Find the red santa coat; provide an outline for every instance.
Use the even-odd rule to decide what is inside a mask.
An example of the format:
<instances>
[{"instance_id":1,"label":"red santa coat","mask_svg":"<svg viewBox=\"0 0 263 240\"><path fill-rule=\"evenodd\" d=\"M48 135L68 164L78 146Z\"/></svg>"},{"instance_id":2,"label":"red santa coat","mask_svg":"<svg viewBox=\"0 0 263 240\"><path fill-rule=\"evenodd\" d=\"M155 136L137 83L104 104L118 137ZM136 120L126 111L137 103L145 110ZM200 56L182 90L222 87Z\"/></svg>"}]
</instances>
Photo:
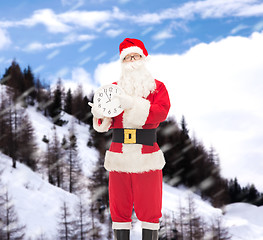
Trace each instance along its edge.
<instances>
[{"instance_id":1,"label":"red santa coat","mask_svg":"<svg viewBox=\"0 0 263 240\"><path fill-rule=\"evenodd\" d=\"M156 86L155 90L151 93L150 93L146 99L141 97L134 97L134 103L132 108L126 110L121 114L113 118L93 119L93 125L95 130L99 132L105 132L112 128L124 128L147 129L153 129L158 127L160 123L166 119L170 108L170 102L168 93L166 87L162 82L155 80ZM109 171L114 171L135 173L146 172L152 170L159 170L163 168L165 164L165 160L162 152L156 142L151 146L139 144L127 144L112 142L110 148L106 153L104 167Z\"/></svg>"}]
</instances>

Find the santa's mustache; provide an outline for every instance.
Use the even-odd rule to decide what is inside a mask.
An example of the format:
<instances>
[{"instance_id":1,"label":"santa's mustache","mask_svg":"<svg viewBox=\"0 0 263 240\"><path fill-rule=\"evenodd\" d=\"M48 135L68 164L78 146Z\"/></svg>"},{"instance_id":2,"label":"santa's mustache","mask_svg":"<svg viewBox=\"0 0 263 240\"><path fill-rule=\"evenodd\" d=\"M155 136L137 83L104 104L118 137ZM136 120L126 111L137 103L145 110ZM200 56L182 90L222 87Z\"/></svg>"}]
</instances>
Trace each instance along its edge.
<instances>
[{"instance_id":1,"label":"santa's mustache","mask_svg":"<svg viewBox=\"0 0 263 240\"><path fill-rule=\"evenodd\" d=\"M141 69L143 66L144 68L144 64L145 64L143 60L137 60L139 61L129 62L124 62L122 66L124 71L127 71L128 72Z\"/></svg>"}]
</instances>

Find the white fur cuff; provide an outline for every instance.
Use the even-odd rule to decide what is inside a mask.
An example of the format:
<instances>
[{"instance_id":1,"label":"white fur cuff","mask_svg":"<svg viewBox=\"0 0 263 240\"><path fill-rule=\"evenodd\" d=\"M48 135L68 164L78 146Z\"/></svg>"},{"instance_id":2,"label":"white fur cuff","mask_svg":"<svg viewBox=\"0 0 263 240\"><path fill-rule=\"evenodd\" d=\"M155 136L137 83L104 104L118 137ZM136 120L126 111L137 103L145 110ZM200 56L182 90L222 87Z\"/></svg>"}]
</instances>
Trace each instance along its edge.
<instances>
[{"instance_id":1,"label":"white fur cuff","mask_svg":"<svg viewBox=\"0 0 263 240\"><path fill-rule=\"evenodd\" d=\"M113 222L112 225L112 229L131 229L131 222Z\"/></svg>"},{"instance_id":2,"label":"white fur cuff","mask_svg":"<svg viewBox=\"0 0 263 240\"><path fill-rule=\"evenodd\" d=\"M160 224L158 223L153 223L145 222L141 222L141 227L145 229L155 230L159 230L160 226Z\"/></svg>"},{"instance_id":3,"label":"white fur cuff","mask_svg":"<svg viewBox=\"0 0 263 240\"><path fill-rule=\"evenodd\" d=\"M134 101L133 106L132 108L125 111L124 120L125 122L129 124L129 123L137 127L138 128L142 127L145 123L148 117L151 105L149 101L143 98L139 97L134 97Z\"/></svg>"},{"instance_id":4,"label":"white fur cuff","mask_svg":"<svg viewBox=\"0 0 263 240\"><path fill-rule=\"evenodd\" d=\"M99 119L97 118L93 117L93 128L98 132L107 132L109 129L111 125L112 121L112 119L110 118L105 117L105 118L100 119L102 122L103 123L99 124Z\"/></svg>"},{"instance_id":5,"label":"white fur cuff","mask_svg":"<svg viewBox=\"0 0 263 240\"><path fill-rule=\"evenodd\" d=\"M163 154L161 150L160 150L156 152L144 154L140 153L135 149L134 151L125 153L119 153L108 151L106 153L104 166L106 170L111 171L129 172L132 173L147 172L151 170L160 170L164 167L165 163L164 155ZM135 146L139 144L134 144L134 148Z\"/></svg>"}]
</instances>

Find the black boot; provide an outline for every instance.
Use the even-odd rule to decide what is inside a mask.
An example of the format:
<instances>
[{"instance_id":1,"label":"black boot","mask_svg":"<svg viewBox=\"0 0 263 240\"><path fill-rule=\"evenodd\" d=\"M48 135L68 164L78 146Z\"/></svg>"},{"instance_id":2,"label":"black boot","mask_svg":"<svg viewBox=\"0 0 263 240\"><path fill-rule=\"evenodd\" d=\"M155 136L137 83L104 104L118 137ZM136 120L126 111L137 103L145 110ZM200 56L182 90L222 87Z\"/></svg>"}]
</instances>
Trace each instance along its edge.
<instances>
[{"instance_id":1,"label":"black boot","mask_svg":"<svg viewBox=\"0 0 263 240\"><path fill-rule=\"evenodd\" d=\"M142 229L142 240L158 240L158 230Z\"/></svg>"},{"instance_id":2,"label":"black boot","mask_svg":"<svg viewBox=\"0 0 263 240\"><path fill-rule=\"evenodd\" d=\"M114 240L130 240L130 230L125 229L121 230L118 230L114 229Z\"/></svg>"}]
</instances>

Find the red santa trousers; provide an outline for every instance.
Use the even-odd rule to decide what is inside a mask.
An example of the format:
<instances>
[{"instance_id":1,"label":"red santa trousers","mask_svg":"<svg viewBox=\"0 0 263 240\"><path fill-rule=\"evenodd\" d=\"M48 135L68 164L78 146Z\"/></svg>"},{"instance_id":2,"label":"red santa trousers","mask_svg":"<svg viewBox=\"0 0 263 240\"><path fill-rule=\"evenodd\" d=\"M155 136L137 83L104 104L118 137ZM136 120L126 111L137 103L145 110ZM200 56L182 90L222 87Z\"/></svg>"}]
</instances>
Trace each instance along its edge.
<instances>
[{"instance_id":1,"label":"red santa trousers","mask_svg":"<svg viewBox=\"0 0 263 240\"><path fill-rule=\"evenodd\" d=\"M132 220L131 218L132 214L133 206L137 217L142 223L142 228L155 230L159 230L159 219L162 215L161 211L162 205L162 170L156 170L147 172L139 173L131 173L110 171L109 176L109 194L110 208L111 216L113 224L113 229L130 229Z\"/></svg>"}]
</instances>

